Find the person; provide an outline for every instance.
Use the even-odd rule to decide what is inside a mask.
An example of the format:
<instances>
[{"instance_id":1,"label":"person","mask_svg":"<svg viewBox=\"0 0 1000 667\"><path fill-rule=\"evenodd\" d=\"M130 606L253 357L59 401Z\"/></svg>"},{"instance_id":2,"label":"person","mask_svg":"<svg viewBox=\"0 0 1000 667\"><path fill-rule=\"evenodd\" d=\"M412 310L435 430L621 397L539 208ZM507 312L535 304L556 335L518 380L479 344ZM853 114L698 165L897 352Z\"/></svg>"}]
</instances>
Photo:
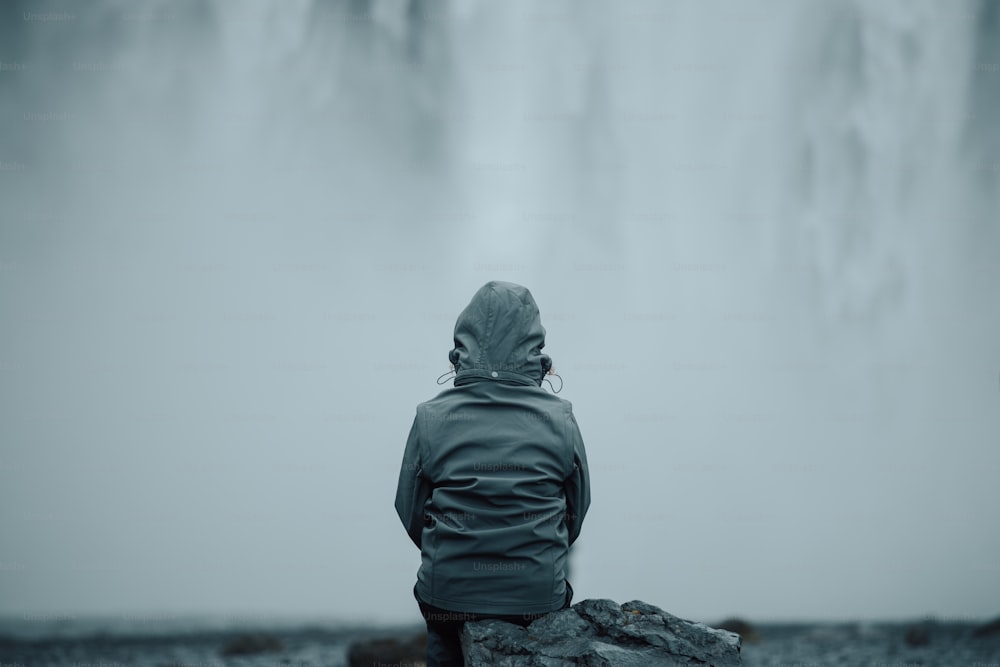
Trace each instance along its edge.
<instances>
[{"instance_id":1,"label":"person","mask_svg":"<svg viewBox=\"0 0 1000 667\"><path fill-rule=\"evenodd\" d=\"M546 335L536 303L527 287L493 280L479 289L457 319L449 358L455 374L453 386L419 405L406 442L394 506L412 542L422 551L414 594L427 626L427 666L463 665L460 636L464 622L486 618L500 618L526 626L531 620L571 604L573 590L566 578L568 549L577 539L590 503L590 482L584 445L571 403L543 389L542 382L552 370L552 359L542 352Z\"/></svg>"}]
</instances>

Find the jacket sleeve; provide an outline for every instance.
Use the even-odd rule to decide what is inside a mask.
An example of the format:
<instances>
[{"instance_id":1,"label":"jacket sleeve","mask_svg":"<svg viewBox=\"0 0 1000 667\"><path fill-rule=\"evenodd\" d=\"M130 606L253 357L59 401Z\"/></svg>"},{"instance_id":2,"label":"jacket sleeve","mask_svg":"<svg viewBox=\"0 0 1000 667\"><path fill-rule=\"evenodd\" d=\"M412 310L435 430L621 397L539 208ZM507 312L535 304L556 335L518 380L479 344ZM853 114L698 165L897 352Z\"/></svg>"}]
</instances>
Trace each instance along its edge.
<instances>
[{"instance_id":1,"label":"jacket sleeve","mask_svg":"<svg viewBox=\"0 0 1000 667\"><path fill-rule=\"evenodd\" d=\"M564 486L567 508L567 524L569 532L569 545L573 544L579 536L582 524L590 504L590 487L589 472L585 448L578 425L570 407L567 418L567 434L573 446L573 469L569 476L564 482Z\"/></svg>"},{"instance_id":2,"label":"jacket sleeve","mask_svg":"<svg viewBox=\"0 0 1000 667\"><path fill-rule=\"evenodd\" d=\"M421 549L421 540L424 523L424 505L430 496L430 484L423 474L422 448L420 440L419 411L414 419L406 444L400 471L395 502L395 507L400 519L410 538L417 547Z\"/></svg>"}]
</instances>

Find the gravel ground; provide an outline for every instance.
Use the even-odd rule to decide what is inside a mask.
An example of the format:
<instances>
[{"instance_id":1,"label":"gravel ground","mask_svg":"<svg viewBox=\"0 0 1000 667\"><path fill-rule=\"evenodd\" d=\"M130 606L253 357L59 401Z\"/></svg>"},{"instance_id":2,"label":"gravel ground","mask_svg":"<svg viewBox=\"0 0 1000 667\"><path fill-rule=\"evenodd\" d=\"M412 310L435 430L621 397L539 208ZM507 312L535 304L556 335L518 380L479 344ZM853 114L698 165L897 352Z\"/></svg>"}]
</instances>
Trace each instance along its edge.
<instances>
[{"instance_id":1,"label":"gravel ground","mask_svg":"<svg viewBox=\"0 0 1000 667\"><path fill-rule=\"evenodd\" d=\"M249 633L212 631L150 636L119 636L99 633L73 637L0 638L0 667L68 666L73 667L121 667L128 665L163 667L217 667L228 666L267 667L346 666L347 647L354 638L377 636L411 636L415 628L374 630L301 628ZM868 624L763 625L756 628L758 640L744 640L743 662L746 667L933 667L1000 667L1000 637L972 638L972 625L927 625L926 644L914 646L905 641L909 624ZM271 650L243 655L224 654L227 645L231 650L263 648Z\"/></svg>"},{"instance_id":2,"label":"gravel ground","mask_svg":"<svg viewBox=\"0 0 1000 667\"><path fill-rule=\"evenodd\" d=\"M744 667L938 667L1000 667L1000 637L972 638L973 626L966 624L933 624L925 626L927 644L911 645L906 641L907 630L914 626L907 624L824 624L820 625L767 625L757 628L759 641L744 641L742 653Z\"/></svg>"}]
</instances>

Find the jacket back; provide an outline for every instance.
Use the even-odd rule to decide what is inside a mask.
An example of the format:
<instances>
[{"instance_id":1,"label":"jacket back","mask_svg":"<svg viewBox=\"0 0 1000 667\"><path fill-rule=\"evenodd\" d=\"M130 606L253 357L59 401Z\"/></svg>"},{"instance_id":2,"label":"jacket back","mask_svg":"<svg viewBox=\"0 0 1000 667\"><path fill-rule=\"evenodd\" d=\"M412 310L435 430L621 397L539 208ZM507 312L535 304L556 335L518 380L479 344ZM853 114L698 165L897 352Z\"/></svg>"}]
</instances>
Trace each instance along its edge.
<instances>
[{"instance_id":1,"label":"jacket back","mask_svg":"<svg viewBox=\"0 0 1000 667\"><path fill-rule=\"evenodd\" d=\"M583 442L570 403L540 388L545 360L540 360L536 378L518 362L512 351L517 345L507 345L500 355L507 357L492 367L478 367L461 359L469 351L458 334L463 316L456 327L457 370L455 386L418 406L403 457L395 507L411 539L421 549L422 559L416 588L418 596L428 604L453 611L500 614L542 613L561 608L566 598L566 566L568 548L576 539L589 504L589 479ZM519 336L507 336L510 341L528 336L538 317L534 307L534 317L509 319L530 324ZM538 343L529 346L540 357Z\"/></svg>"}]
</instances>

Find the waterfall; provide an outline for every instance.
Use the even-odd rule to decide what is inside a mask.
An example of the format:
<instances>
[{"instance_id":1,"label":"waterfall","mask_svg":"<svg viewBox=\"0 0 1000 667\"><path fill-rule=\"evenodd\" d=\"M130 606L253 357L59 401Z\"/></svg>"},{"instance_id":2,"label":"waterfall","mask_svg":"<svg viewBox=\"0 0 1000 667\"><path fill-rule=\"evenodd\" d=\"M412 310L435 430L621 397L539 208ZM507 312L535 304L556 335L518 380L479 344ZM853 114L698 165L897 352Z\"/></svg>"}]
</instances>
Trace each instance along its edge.
<instances>
[{"instance_id":1,"label":"waterfall","mask_svg":"<svg viewBox=\"0 0 1000 667\"><path fill-rule=\"evenodd\" d=\"M0 25L0 201L0 304L4 312L0 462L33 483L1 484L0 505L75 521L72 532L33 520L13 524L14 559L61 553L82 542L82 558L113 563L137 587L157 567L176 567L176 586L136 600L98 569L85 584L55 555L49 580L25 578L0 598L50 607L187 606L202 593L220 608L262 607L405 618L411 557L388 507L413 403L430 396L445 365L454 318L478 286L493 278L524 282L539 301L551 352L584 431L593 465L594 509L579 546L574 585L583 597L642 598L691 618L746 614L815 617L993 612L998 538L987 530L996 503L1000 303L997 299L1000 13L995 2L904 0L818 2L486 0L194 1L23 2ZM191 542L205 546L200 561L184 550Z\"/></svg>"}]
</instances>

